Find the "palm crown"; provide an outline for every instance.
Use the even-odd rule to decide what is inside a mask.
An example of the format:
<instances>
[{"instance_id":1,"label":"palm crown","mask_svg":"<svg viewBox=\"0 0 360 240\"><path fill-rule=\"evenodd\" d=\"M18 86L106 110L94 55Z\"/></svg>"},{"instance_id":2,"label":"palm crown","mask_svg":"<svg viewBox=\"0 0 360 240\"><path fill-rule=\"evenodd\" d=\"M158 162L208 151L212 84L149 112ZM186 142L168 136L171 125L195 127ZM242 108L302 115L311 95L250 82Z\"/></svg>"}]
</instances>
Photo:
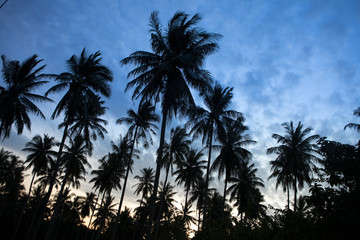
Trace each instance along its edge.
<instances>
[{"instance_id":1,"label":"palm crown","mask_svg":"<svg viewBox=\"0 0 360 240\"><path fill-rule=\"evenodd\" d=\"M34 93L33 91L48 82L41 79L50 75L43 74L39 73L45 68L45 64L37 69L37 65L43 60L39 60L37 55L34 55L21 63L15 60L11 61L7 59L4 55L2 55L3 69L2 68L3 78L7 88L0 86L0 137L6 138L10 136L11 127L14 123L18 134L22 133L25 125L30 131L31 127L31 121L28 115L29 112L33 113L45 119L44 115L38 107L32 101L46 102L53 101L46 97Z\"/></svg>"}]
</instances>

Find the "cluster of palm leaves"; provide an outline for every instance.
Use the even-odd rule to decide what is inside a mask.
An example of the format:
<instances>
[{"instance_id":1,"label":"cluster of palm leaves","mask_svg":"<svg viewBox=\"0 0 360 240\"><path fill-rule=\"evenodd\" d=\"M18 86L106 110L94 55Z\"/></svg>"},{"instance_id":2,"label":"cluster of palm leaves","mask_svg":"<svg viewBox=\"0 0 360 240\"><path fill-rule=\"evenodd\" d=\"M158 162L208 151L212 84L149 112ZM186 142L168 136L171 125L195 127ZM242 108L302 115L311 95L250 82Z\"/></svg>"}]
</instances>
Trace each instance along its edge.
<instances>
[{"instance_id":1,"label":"cluster of palm leaves","mask_svg":"<svg viewBox=\"0 0 360 240\"><path fill-rule=\"evenodd\" d=\"M198 229L205 229L218 219L231 222L231 202L242 220L258 219L266 214L266 207L261 203L265 200L259 189L265 185L258 175L248 146L256 143L249 135L243 114L230 108L234 88L224 87L213 81L211 75L204 67L205 59L218 49L219 34L210 33L196 26L201 19L199 15L190 16L182 12L175 13L165 28L160 22L158 12L153 12L150 17L150 43L152 52L137 51L120 61L122 65L132 64L136 67L127 74L130 79L125 91L133 89L133 100L139 100L138 111L128 110L127 117L118 118L117 124L128 124L128 132L117 143L111 142L112 151L100 159L98 169L91 172L94 193L87 193L85 197L73 196L69 188L79 188L90 166L87 160L94 150L93 142L99 137L105 138L107 121L102 118L107 109L103 97L109 98L111 92L110 83L113 79L111 71L102 64L100 52L88 55L84 49L79 56L73 55L67 62L68 71L57 75L41 73L46 66L37 67L41 60L35 55L21 63L2 56L3 66L3 77L6 87L0 87L0 138L9 138L13 125L19 135L23 132L24 126L30 130L31 124L28 112L46 118L33 101L52 102L48 95L64 93L57 104L51 118L64 117L58 127L64 131L60 142L47 135L37 135L22 149L29 154L24 163L3 148L0 152L0 183L1 197L16 202L24 188L23 181L25 169L32 169L32 177L27 195L22 199L25 203L20 205L13 238L20 236L27 239L35 239L40 236L46 239L56 239L65 221L79 227L75 238L95 239L106 238L116 239L120 236L130 238L160 239L181 229L184 237L197 222L191 204L196 208ZM304 128L300 121L297 127L292 122L283 124L287 135L274 134L273 138L281 145L267 149L268 154L277 154L277 158L270 162L273 171L269 178L276 178L276 188L280 185L288 192L288 206L290 205L289 190L294 188L294 212L297 207L297 190L303 188L305 183L310 184L315 161L319 160L314 142L320 136L316 135L308 136L312 128ZM134 161L140 157L140 143L146 148L154 142L152 138L156 133L160 119L154 108L160 102L161 119L160 136L155 170L151 167L142 169L140 175L136 175L135 194L142 196L133 213L127 208L122 211L128 179L133 170ZM174 204L176 192L171 180L185 188L185 198L179 210ZM170 139L166 141L167 125L177 116L189 118L184 126L173 127L170 132ZM223 196L209 185L216 170L219 179L224 178ZM56 82L42 97L33 91L47 83L46 77ZM112 194L113 190L122 190L117 210ZM202 108L196 103L191 90L196 90L203 101ZM19 234L20 222L31 220L24 234ZM202 149L196 149L194 144L200 136L202 140ZM160 181L161 169L165 170L164 181ZM58 188L57 193L51 198L54 187ZM131 225L133 234L126 227ZM348 127L358 127L351 123Z\"/></svg>"}]
</instances>

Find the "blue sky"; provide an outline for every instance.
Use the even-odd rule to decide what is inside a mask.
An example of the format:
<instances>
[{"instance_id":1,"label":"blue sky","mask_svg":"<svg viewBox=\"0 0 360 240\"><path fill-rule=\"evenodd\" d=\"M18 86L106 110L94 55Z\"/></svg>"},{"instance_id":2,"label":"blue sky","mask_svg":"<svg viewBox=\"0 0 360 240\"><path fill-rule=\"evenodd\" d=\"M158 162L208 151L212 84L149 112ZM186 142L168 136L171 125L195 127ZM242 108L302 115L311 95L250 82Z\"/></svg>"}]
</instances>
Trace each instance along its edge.
<instances>
[{"instance_id":1,"label":"blue sky","mask_svg":"<svg viewBox=\"0 0 360 240\"><path fill-rule=\"evenodd\" d=\"M66 71L65 61L73 54L79 54L84 47L91 53L100 50L103 57L103 63L113 71L112 96L105 102L109 109L106 115L108 134L105 139L95 143L95 152L90 159L93 169L97 169L97 160L111 150L110 141L118 141L119 134L125 134L127 127L114 124L117 118L125 116L127 109L137 107L137 102L131 101L131 91L123 93L128 80L126 76L132 66L120 66L119 61L133 52L139 50L150 51L149 43L148 20L152 11L158 11L163 25L177 11L184 11L189 14L200 13L203 18L199 26L210 32L220 33L224 36L220 41L220 50L206 60L206 67L223 86L230 86L234 88L234 96L232 108L243 113L253 139L257 141L256 145L250 147L260 176L264 180L266 187L262 190L267 203L279 207L284 207L286 196L279 189L276 193L273 180L268 181L269 171L269 161L276 157L266 155L266 149L277 144L271 137L272 133L284 133L280 123L292 120L314 128L313 132L337 141L353 144L357 142L359 135L351 130L342 130L348 122L360 122L351 114L360 104L360 45L360 2L347 0L309 1L268 1L264 0L230 1L197 1L193 0L171 1L119 1L113 0L95 1L55 0L51 1L39 0L9 0L0 11L0 54L4 54L10 59L23 60L36 52L47 66L44 73L60 73ZM10 139L0 142L0 144L25 157L19 150L36 134L47 133L60 139L62 132L56 128L61 119L49 120L55 104L39 105L47 117L46 121L33 117L32 131L19 136L13 133ZM143 152L143 156L135 165L134 174L139 174L139 168L150 166L154 167L154 149L159 145L155 136L155 146ZM125 204L132 207L137 205L132 195L133 189L128 188ZM84 182L81 191L90 191L91 186ZM179 189L178 200L183 203L183 190ZM220 192L223 182L215 181L212 185L219 187ZM42 94L51 84L39 90ZM179 122L175 120L168 130ZM135 183L131 177L129 187ZM51 96L57 101L60 96ZM201 105L201 99L197 98L197 103Z\"/></svg>"}]
</instances>

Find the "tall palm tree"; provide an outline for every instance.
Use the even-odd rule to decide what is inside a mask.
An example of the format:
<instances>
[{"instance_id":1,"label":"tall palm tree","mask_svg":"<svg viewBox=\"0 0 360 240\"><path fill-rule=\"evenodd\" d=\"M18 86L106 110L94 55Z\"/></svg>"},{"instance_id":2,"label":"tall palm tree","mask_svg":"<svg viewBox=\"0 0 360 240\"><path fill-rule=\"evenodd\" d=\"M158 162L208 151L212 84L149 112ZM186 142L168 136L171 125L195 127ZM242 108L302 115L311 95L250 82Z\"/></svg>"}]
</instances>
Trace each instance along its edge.
<instances>
[{"instance_id":1,"label":"tall palm tree","mask_svg":"<svg viewBox=\"0 0 360 240\"><path fill-rule=\"evenodd\" d=\"M244 118L241 117L235 120L233 120L228 118L223 120L223 126L218 132L218 138L221 145L220 154L216 158L212 166L212 169L218 169L218 175L219 179L222 175L225 175L224 186L223 205L225 209L227 185L228 181L233 173L235 169L241 169L242 165L249 160L252 156L251 152L243 147L256 143L256 141L252 140L248 134L243 134L248 130L248 126L243 125Z\"/></svg>"},{"instance_id":2,"label":"tall palm tree","mask_svg":"<svg viewBox=\"0 0 360 240\"><path fill-rule=\"evenodd\" d=\"M154 144L153 143L151 135L152 134L156 135L155 130L159 128L152 122L158 122L159 118L155 111L155 107L148 102L139 105L137 113L131 109L127 111L128 117L120 118L115 122L119 124L124 123L130 125L128 132L129 137L133 136L132 137L130 152L128 159L126 159L126 173L119 206L117 215L117 219L121 209L126 187L127 181L131 167L132 162L131 158L133 154L135 143L138 143L140 139L144 140L145 142L144 146L147 147L148 143L147 139L149 139L150 144Z\"/></svg>"},{"instance_id":3,"label":"tall palm tree","mask_svg":"<svg viewBox=\"0 0 360 240\"><path fill-rule=\"evenodd\" d=\"M296 211L297 190L299 187L300 191L304 186L304 183L310 184L311 180L313 161L317 161L320 159L315 155L317 147L313 142L320 137L317 135L308 136L312 130L312 128L307 128L303 129L303 125L300 121L295 129L292 121L289 123L286 122L281 125L285 128L286 135L282 136L278 134L273 134L272 137L277 140L278 146L269 148L267 149L267 153L270 154L274 153L278 155L276 159L270 162L272 167L271 169L272 173L269 177L276 177L277 185L281 185L285 186L291 183L294 190L294 211Z\"/></svg>"},{"instance_id":4,"label":"tall palm tree","mask_svg":"<svg viewBox=\"0 0 360 240\"><path fill-rule=\"evenodd\" d=\"M39 212L38 216L34 216L37 220L34 227L30 227L30 231L27 235L35 239L42 217L42 213L45 208L50 196L57 174L60 164L61 155L65 141L68 135L68 127L75 123L74 119L79 110L88 107L83 101L89 97L96 98L96 92L106 97L110 96L111 92L109 83L112 81L112 73L108 68L101 64L101 55L99 51L88 56L84 48L80 56L73 55L67 62L68 71L55 76L55 81L60 82L52 87L46 92L46 96L51 93L56 93L66 89L68 90L57 105L51 117L53 119L63 113L65 117L62 126L64 126L63 136L59 146L59 149L53 176L49 186L49 188Z\"/></svg>"},{"instance_id":5,"label":"tall palm tree","mask_svg":"<svg viewBox=\"0 0 360 240\"><path fill-rule=\"evenodd\" d=\"M80 134L73 139L70 139L70 146L64 145L64 150L62 154L61 160L63 163L65 170L65 174L62 178L62 182L60 190L55 204L53 216L52 217L47 235L47 239L51 239L51 236L57 231L53 231L53 227L55 226L57 219L61 209L61 204L64 190L66 185L72 185L72 187L79 188L80 186L80 180L85 180L84 176L86 173L85 166L91 168L91 166L88 162L86 157L88 150L85 140Z\"/></svg>"},{"instance_id":6,"label":"tall palm tree","mask_svg":"<svg viewBox=\"0 0 360 240\"><path fill-rule=\"evenodd\" d=\"M132 166L134 161L133 161L132 157L139 158L139 151L136 149L134 149L134 145L136 140L137 131L140 127L135 127L135 133L129 132L128 131L128 135L124 137L121 141L118 146L113 143L112 142L112 147L115 153L118 157L120 162L122 162L124 171L126 167L126 172L122 192L118 209L116 216L115 222L117 223L119 219L121 208L123 201L126 188L126 185L127 181L130 171L132 172ZM115 240L115 236L116 238L118 224L115 224L115 228L113 230L112 239ZM140 134L145 132L143 131L147 131L147 129L143 129L144 125L140 128ZM134 137L131 143L130 138L132 134ZM122 121L122 119L118 119L118 123ZM131 109L132 113L134 113ZM130 121L130 119L126 120Z\"/></svg>"},{"instance_id":7,"label":"tall palm tree","mask_svg":"<svg viewBox=\"0 0 360 240\"><path fill-rule=\"evenodd\" d=\"M186 156L185 160L180 164L180 168L176 171L175 170L174 174L177 175L176 180L178 184L184 183L186 193L185 195L185 199L184 210L188 209L188 194L191 188L195 186L197 182L199 182L203 175L203 169L206 169L206 161L200 159L203 157L203 153L198 151L194 149L190 149Z\"/></svg>"},{"instance_id":8,"label":"tall palm tree","mask_svg":"<svg viewBox=\"0 0 360 240\"><path fill-rule=\"evenodd\" d=\"M213 141L214 137L217 138L217 134L219 130L223 127L223 121L228 118L233 119L242 119L242 113L232 110L228 110L229 105L231 104L231 100L233 96L233 88L228 87L224 88L218 83L215 84L210 90L206 92L202 92L201 95L203 97L206 108L197 107L193 111L187 126L193 126L189 134L193 134L193 138L197 138L202 136L202 141L208 148L208 160L205 181L206 185L205 192L207 192L208 187L209 183L211 160L212 149ZM206 214L206 205L208 199L206 194L204 205L204 214Z\"/></svg>"},{"instance_id":9,"label":"tall palm tree","mask_svg":"<svg viewBox=\"0 0 360 240\"><path fill-rule=\"evenodd\" d=\"M44 102L51 102L52 100L46 97L34 93L34 90L49 82L42 80L49 75L39 73L45 68L46 65L38 67L38 64L43 60L39 60L37 55L34 55L21 63L15 60L8 60L3 54L1 57L3 64L2 74L6 87L0 86L0 138L7 139L10 135L12 125L14 124L18 134L22 134L24 126L29 130L31 129L31 121L27 113L33 113L44 119L46 118L39 108L35 105L33 101Z\"/></svg>"},{"instance_id":10,"label":"tall palm tree","mask_svg":"<svg viewBox=\"0 0 360 240\"><path fill-rule=\"evenodd\" d=\"M256 176L257 169L254 167L254 163L250 164L248 161L244 163L243 162L241 167L236 169L235 173L228 182L234 183L227 190L230 194L230 201L235 201L235 204L238 208L238 215L241 215L246 212L246 210L260 203L257 202L258 187L264 187L262 179Z\"/></svg>"},{"instance_id":11,"label":"tall palm tree","mask_svg":"<svg viewBox=\"0 0 360 240\"><path fill-rule=\"evenodd\" d=\"M160 139L158 154L158 163L156 169L154 188L151 201L150 219L147 230L147 238L150 238L150 232L155 210L155 199L157 195L160 173L160 161L163 156L163 149L165 137L166 124L177 114L185 114L189 107L195 104L189 86L199 90L207 89L211 80L209 72L201 68L204 64L206 56L214 53L218 48L217 41L221 35L207 32L195 26L202 18L197 14L190 18L183 12L177 12L170 20L166 28L161 25L157 12L153 12L150 17L150 30L151 36L150 41L152 52L138 51L125 58L120 62L124 65L133 63L136 67L128 75L129 78L133 78L127 85L126 90L135 87L133 98L141 98L141 102L150 101L155 102L161 102L162 112L162 119Z\"/></svg>"},{"instance_id":12,"label":"tall palm tree","mask_svg":"<svg viewBox=\"0 0 360 240\"><path fill-rule=\"evenodd\" d=\"M30 196L31 191L34 179L38 175L42 172L47 170L50 166L50 161L52 161L54 156L56 156L56 152L53 149L53 147L58 145L58 144L53 137L49 137L46 133L43 138L39 135L34 136L31 141L27 142L23 151L30 152L26 159L25 164L27 164L26 170L32 167L32 172L33 176L30 184L28 196Z\"/></svg>"},{"instance_id":13,"label":"tall palm tree","mask_svg":"<svg viewBox=\"0 0 360 240\"><path fill-rule=\"evenodd\" d=\"M175 127L177 128L172 128L170 134L170 140L169 144L165 143L164 146L164 156L160 164L166 169L166 174L164 182L164 186L166 186L168 181L168 176L170 169L173 174L173 164L179 165L183 160L184 162L185 155L189 150L189 145L191 141L187 139L189 135L186 133L186 129L179 126ZM160 197L160 209L156 221L155 238L157 238L158 231L158 227L160 222L163 205L163 199L165 198Z\"/></svg>"},{"instance_id":14,"label":"tall palm tree","mask_svg":"<svg viewBox=\"0 0 360 240\"><path fill-rule=\"evenodd\" d=\"M143 168L141 171L141 175L136 175L135 178L136 179L140 182L132 186L135 187L136 187L135 194L138 195L141 193L140 208L144 199L148 198L153 189L153 185L155 176L154 177L154 172L153 168L147 167L149 168Z\"/></svg>"}]
</instances>

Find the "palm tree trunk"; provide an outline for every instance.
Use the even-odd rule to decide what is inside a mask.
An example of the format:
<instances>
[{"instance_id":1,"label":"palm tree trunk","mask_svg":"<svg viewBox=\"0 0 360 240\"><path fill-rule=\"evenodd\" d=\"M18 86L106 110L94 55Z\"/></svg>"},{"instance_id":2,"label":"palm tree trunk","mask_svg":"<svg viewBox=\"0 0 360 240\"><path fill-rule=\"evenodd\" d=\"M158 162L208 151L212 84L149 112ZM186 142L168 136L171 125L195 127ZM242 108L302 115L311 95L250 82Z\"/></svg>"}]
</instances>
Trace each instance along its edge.
<instances>
[{"instance_id":1,"label":"palm tree trunk","mask_svg":"<svg viewBox=\"0 0 360 240\"><path fill-rule=\"evenodd\" d=\"M27 196L27 200L28 199L31 193L31 191L34 179L35 179L36 173L35 174L34 173L29 187L29 191Z\"/></svg>"},{"instance_id":2,"label":"palm tree trunk","mask_svg":"<svg viewBox=\"0 0 360 240\"><path fill-rule=\"evenodd\" d=\"M297 197L297 190L296 183L297 179L296 181L296 176L294 176L294 212L296 212L297 203L296 205Z\"/></svg>"},{"instance_id":3,"label":"palm tree trunk","mask_svg":"<svg viewBox=\"0 0 360 240\"><path fill-rule=\"evenodd\" d=\"M95 239L99 239L100 238L101 230L103 226L103 222L101 219L100 226L96 229L94 229L91 239L93 240L95 237ZM100 205L99 209L100 208L101 208L103 204L104 199L106 191L104 191ZM111 193L108 193L108 195L109 197ZM96 234L96 238L95 236Z\"/></svg>"},{"instance_id":4,"label":"palm tree trunk","mask_svg":"<svg viewBox=\"0 0 360 240\"><path fill-rule=\"evenodd\" d=\"M163 207L164 202L164 198L163 194L160 198L160 203L158 215L156 219L156 220L155 237L156 235L155 239L157 239L160 223ZM166 185L168 180L168 176L170 168L170 166L171 165L167 166L166 170L166 174L164 184L165 187ZM170 160L170 161L171 162L173 160ZM171 156L169 157L171 158Z\"/></svg>"},{"instance_id":5,"label":"palm tree trunk","mask_svg":"<svg viewBox=\"0 0 360 240\"><path fill-rule=\"evenodd\" d=\"M131 159L134 147L138 129L138 125L135 130L135 134L134 135L132 144L128 161L127 169L125 178L122 192L120 200L119 206L116 217L114 229L112 235L112 240L115 240L118 228L118 223L122 205L126 188L127 181L129 174L131 166Z\"/></svg>"},{"instance_id":6,"label":"palm tree trunk","mask_svg":"<svg viewBox=\"0 0 360 240\"><path fill-rule=\"evenodd\" d=\"M222 218L224 218L225 207L226 197L227 184L228 180L228 174L226 174L225 177L224 191L223 200L223 205ZM226 171L227 173L227 170Z\"/></svg>"},{"instance_id":7,"label":"palm tree trunk","mask_svg":"<svg viewBox=\"0 0 360 240\"><path fill-rule=\"evenodd\" d=\"M69 126L68 122L65 126L62 139L59 148L57 159L52 177L50 181L48 191L44 198L41 202L39 207L38 207L36 212L34 215L27 233L25 239L31 240L36 239L37 234L40 226L41 221L42 221L45 210L54 186L57 175L58 170L60 166L60 160L67 135L67 131Z\"/></svg>"},{"instance_id":8,"label":"palm tree trunk","mask_svg":"<svg viewBox=\"0 0 360 240\"><path fill-rule=\"evenodd\" d=\"M58 217L60 210L60 204L63 196L63 192L69 175L69 168L67 168L66 171L58 196L54 207L54 211L49 225L45 239L45 240L49 240L54 238L52 236L56 231L56 226L58 221Z\"/></svg>"},{"instance_id":9,"label":"palm tree trunk","mask_svg":"<svg viewBox=\"0 0 360 240\"><path fill-rule=\"evenodd\" d=\"M209 182L210 168L211 158L212 144L213 132L213 128L211 128L209 137L209 150L208 159L206 175L206 183L204 197L205 195L204 204L203 221L203 225L206 219L207 206L208 200L208 188ZM211 123L211 127L213 126L213 123Z\"/></svg>"},{"instance_id":10,"label":"palm tree trunk","mask_svg":"<svg viewBox=\"0 0 360 240\"><path fill-rule=\"evenodd\" d=\"M151 197L150 206L149 220L147 226L146 235L146 239L149 240L151 239L151 235L152 225L154 217L155 211L155 201L156 199L159 182L161 166L161 160L163 156L163 149L165 137L166 124L167 120L167 108L163 109L162 124L161 129L160 142L158 151L157 162L155 178L153 192ZM158 223L157 226L155 227L158 227Z\"/></svg>"},{"instance_id":11,"label":"palm tree trunk","mask_svg":"<svg viewBox=\"0 0 360 240\"><path fill-rule=\"evenodd\" d=\"M190 187L187 187L186 190L185 203L184 208L185 206L185 211L187 210L188 203L187 198L188 200L188 194ZM184 211L184 216L185 218L185 213Z\"/></svg>"},{"instance_id":12,"label":"palm tree trunk","mask_svg":"<svg viewBox=\"0 0 360 240\"><path fill-rule=\"evenodd\" d=\"M289 187L289 183L287 183L287 208L289 211L290 207L290 200Z\"/></svg>"}]
</instances>

